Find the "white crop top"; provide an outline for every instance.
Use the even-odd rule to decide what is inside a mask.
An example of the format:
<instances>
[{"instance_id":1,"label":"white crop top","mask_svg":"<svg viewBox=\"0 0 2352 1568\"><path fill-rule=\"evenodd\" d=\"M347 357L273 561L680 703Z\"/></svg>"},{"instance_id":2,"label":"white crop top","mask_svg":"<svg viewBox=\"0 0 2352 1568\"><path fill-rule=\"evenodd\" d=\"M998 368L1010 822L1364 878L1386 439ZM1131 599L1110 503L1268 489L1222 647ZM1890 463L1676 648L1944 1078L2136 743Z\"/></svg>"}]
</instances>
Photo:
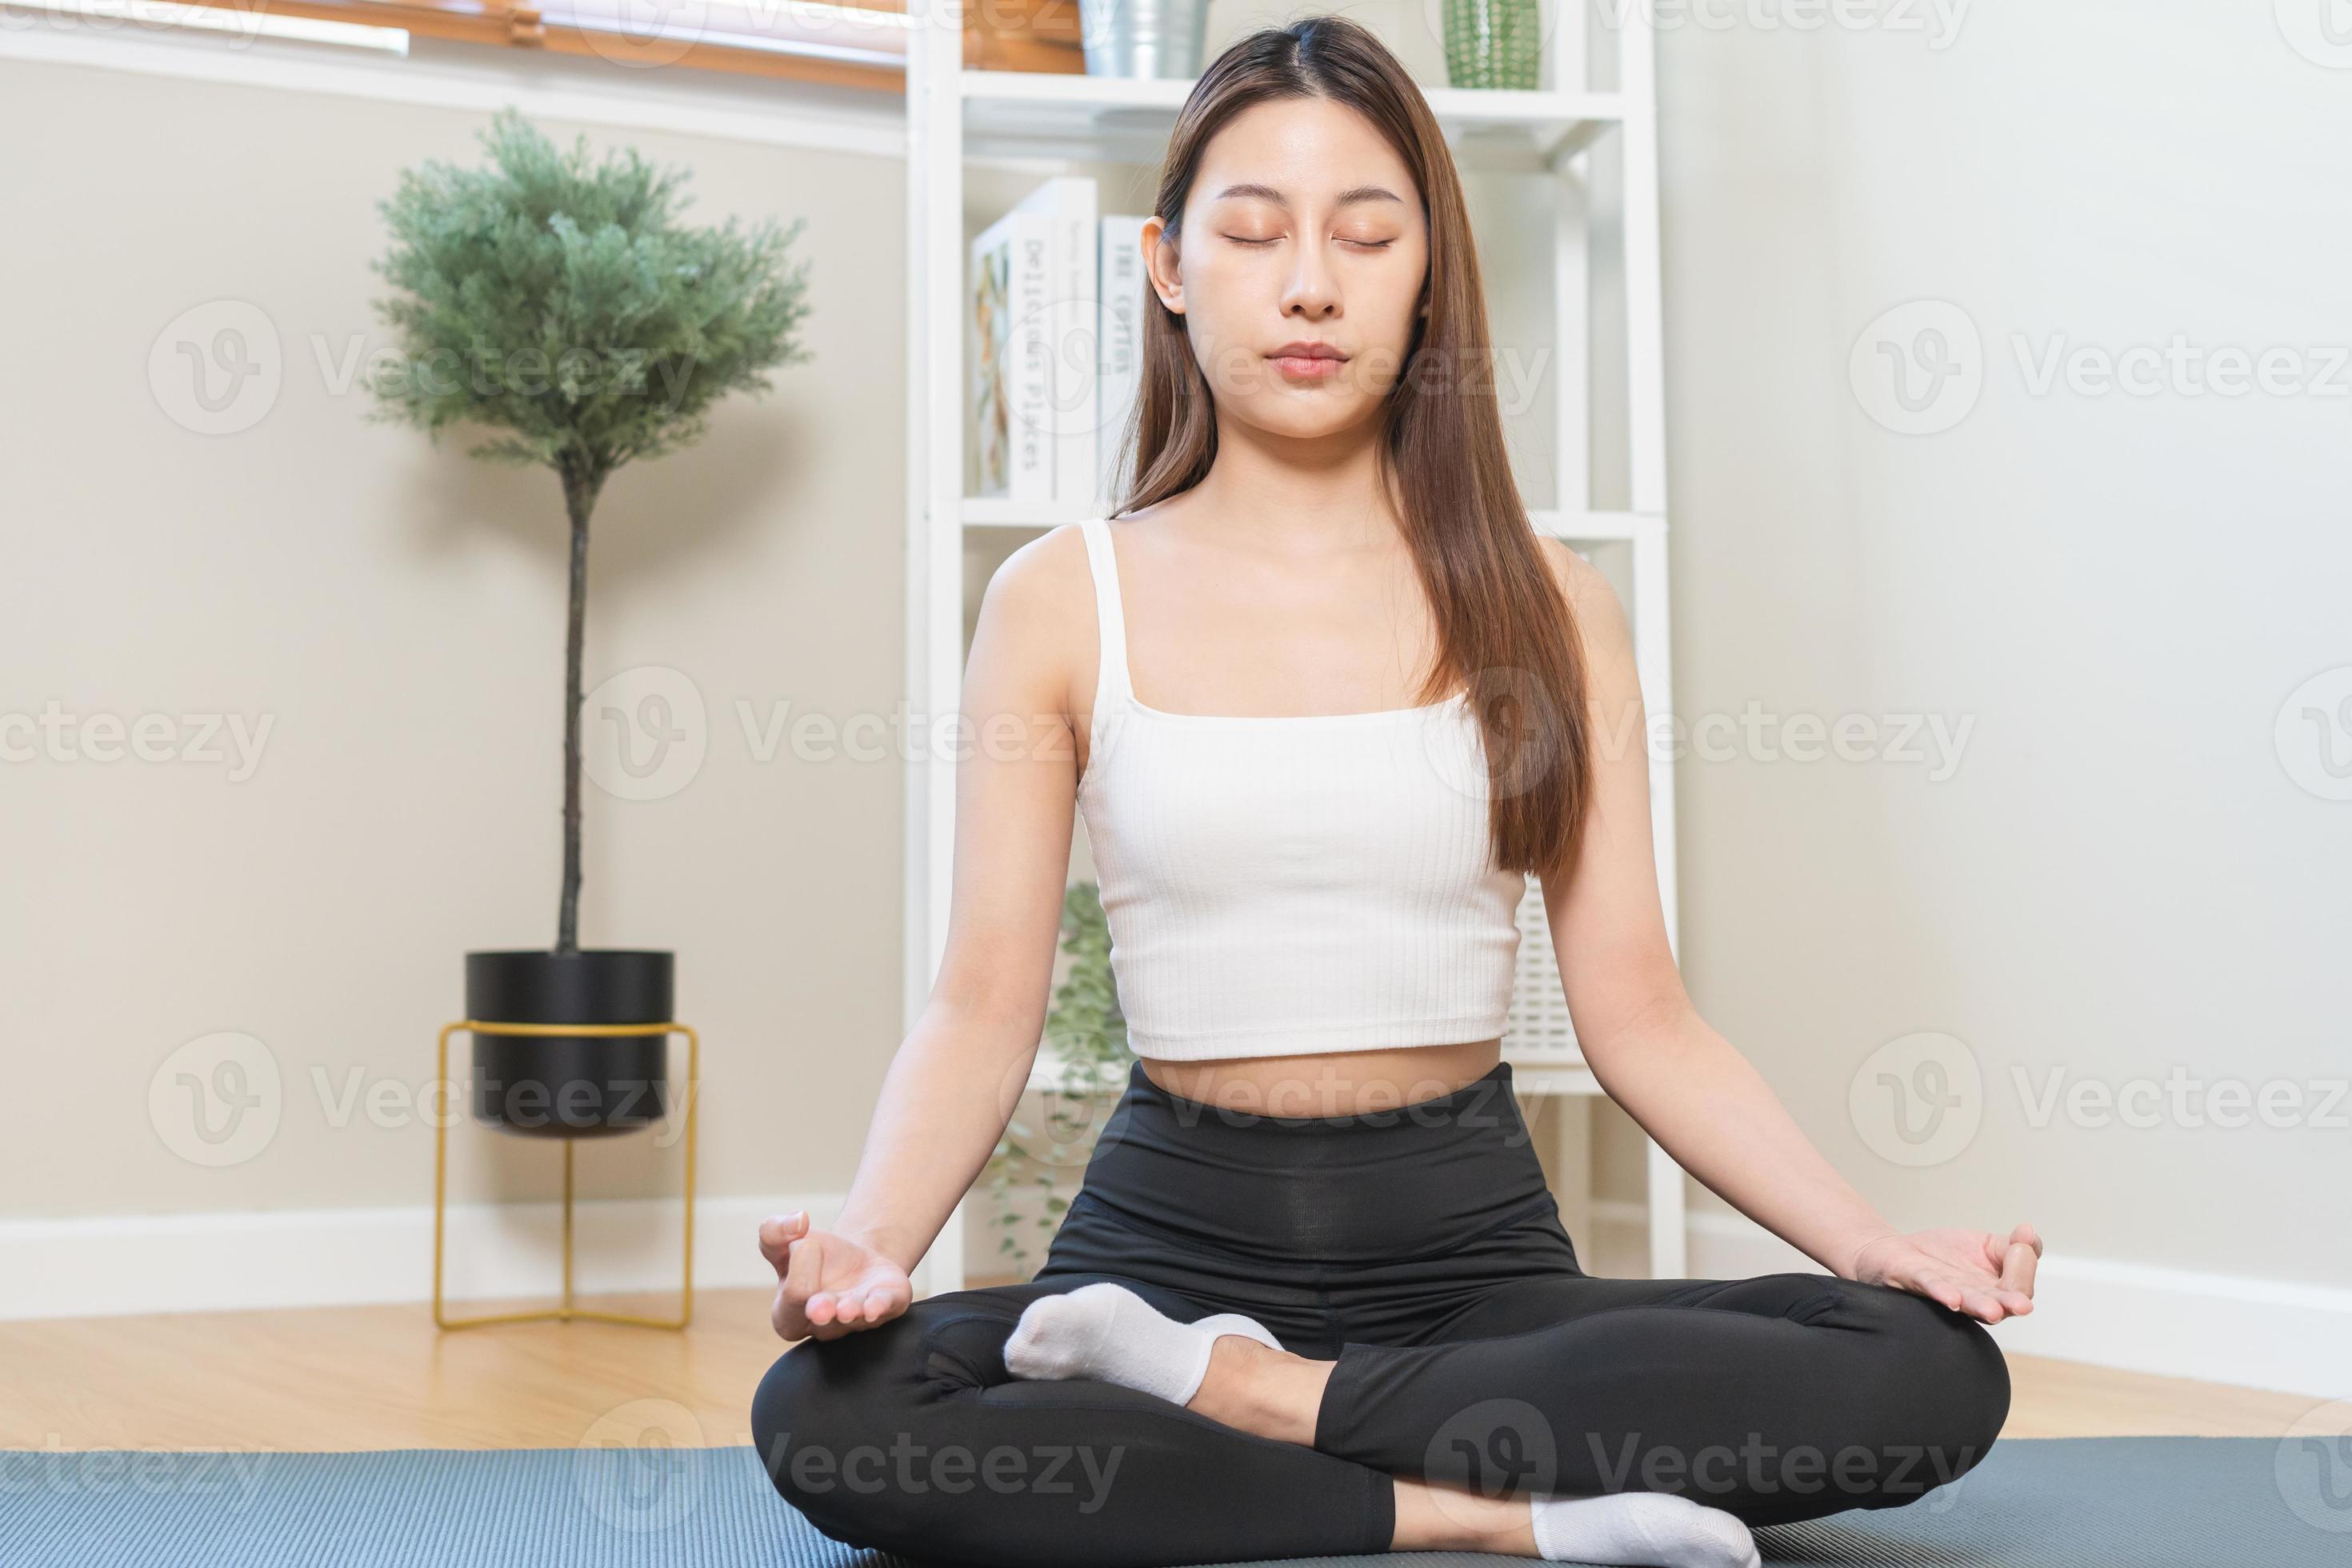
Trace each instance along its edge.
<instances>
[{"instance_id":1,"label":"white crop top","mask_svg":"<svg viewBox=\"0 0 2352 1568\"><path fill-rule=\"evenodd\" d=\"M1512 997L1526 873L1493 867L1487 774L1478 724L1464 693L1419 708L1317 716L1214 716L1172 713L1143 706L1132 694L1118 567L1108 519L1081 522L1096 591L1100 660L1086 770L1077 787L1111 942L1110 963L1132 1050L1140 1057L1184 1060L1458 1043L1502 1036Z\"/></svg>"}]
</instances>

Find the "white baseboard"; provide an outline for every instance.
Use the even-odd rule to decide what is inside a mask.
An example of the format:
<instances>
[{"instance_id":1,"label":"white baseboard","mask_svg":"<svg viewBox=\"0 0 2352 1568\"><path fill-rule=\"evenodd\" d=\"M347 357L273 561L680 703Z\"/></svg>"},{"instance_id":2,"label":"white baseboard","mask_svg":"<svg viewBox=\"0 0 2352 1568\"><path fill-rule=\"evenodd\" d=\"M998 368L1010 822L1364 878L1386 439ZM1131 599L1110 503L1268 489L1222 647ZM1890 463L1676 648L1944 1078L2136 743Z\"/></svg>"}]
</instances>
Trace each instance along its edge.
<instances>
[{"instance_id":1,"label":"white baseboard","mask_svg":"<svg viewBox=\"0 0 2352 1568\"><path fill-rule=\"evenodd\" d=\"M1991 1327L2004 1351L2137 1372L2334 1399L2352 1394L2352 1290L2053 1254L2037 1266L2034 1313ZM1695 1209L1688 1216L1688 1275L1693 1278L1739 1278L1784 1271L1824 1272L1820 1266L1742 1215ZM1646 1236L1646 1208L1638 1201L1608 1200L1594 1204L1595 1241L1639 1250Z\"/></svg>"},{"instance_id":2,"label":"white baseboard","mask_svg":"<svg viewBox=\"0 0 2352 1568\"><path fill-rule=\"evenodd\" d=\"M0 1320L429 1300L431 1295L432 1211L428 1205L404 1207L0 1221ZM561 1285L560 1205L551 1203L451 1205L445 1247L446 1295L449 1300L554 1297ZM684 1208L674 1199L581 1201L575 1212L575 1282L580 1292L674 1289L679 1280ZM775 1275L756 1250L756 1225L766 1215L805 1206L821 1226L839 1211L840 1194L784 1197L704 1196L696 1205L695 1279L698 1289L772 1285Z\"/></svg>"}]
</instances>

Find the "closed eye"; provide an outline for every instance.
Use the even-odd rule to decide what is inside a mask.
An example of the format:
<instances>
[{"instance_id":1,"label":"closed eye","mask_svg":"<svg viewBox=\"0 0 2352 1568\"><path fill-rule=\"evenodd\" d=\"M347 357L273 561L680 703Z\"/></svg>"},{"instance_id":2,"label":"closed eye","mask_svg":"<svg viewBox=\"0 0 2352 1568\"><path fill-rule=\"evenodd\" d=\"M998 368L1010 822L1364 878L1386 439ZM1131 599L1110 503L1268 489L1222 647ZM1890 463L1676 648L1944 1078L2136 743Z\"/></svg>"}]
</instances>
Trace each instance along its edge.
<instances>
[{"instance_id":1,"label":"closed eye","mask_svg":"<svg viewBox=\"0 0 2352 1568\"><path fill-rule=\"evenodd\" d=\"M1280 238L1256 239L1235 236L1226 236L1234 243L1255 248L1260 248L1278 243ZM1366 241L1343 238L1339 242L1366 249L1385 249L1393 244L1393 240Z\"/></svg>"}]
</instances>

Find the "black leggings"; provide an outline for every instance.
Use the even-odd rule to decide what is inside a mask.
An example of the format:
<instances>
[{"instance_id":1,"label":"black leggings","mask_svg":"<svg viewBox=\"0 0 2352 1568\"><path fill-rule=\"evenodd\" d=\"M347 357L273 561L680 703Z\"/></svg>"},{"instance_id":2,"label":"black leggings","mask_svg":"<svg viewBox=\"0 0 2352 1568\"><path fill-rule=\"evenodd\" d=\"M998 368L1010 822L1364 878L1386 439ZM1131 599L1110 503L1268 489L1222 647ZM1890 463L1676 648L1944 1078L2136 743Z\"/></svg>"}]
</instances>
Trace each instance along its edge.
<instances>
[{"instance_id":1,"label":"black leggings","mask_svg":"<svg viewBox=\"0 0 2352 1568\"><path fill-rule=\"evenodd\" d=\"M752 1403L752 1430L775 1486L825 1535L846 1544L1003 1568L1133 1568L1391 1550L1396 1475L1485 1492L1678 1491L1759 1525L1909 1502L1978 1464L2005 1422L2011 1388L2003 1354L1982 1324L1917 1294L1801 1271L1729 1280L1591 1278L1581 1270L1528 1134L1506 1063L1450 1095L1342 1117L1275 1117L1226 1110L1157 1088L1137 1063L1097 1142L1077 1194L1031 1282L934 1294L877 1328L794 1344L768 1372ZM1160 1398L1099 1380L1019 1381L1005 1370L1002 1347L1026 1302L1106 1278L1119 1280L1173 1319L1239 1310L1265 1324L1293 1353L1334 1362L1309 1447L1247 1434Z\"/></svg>"}]
</instances>

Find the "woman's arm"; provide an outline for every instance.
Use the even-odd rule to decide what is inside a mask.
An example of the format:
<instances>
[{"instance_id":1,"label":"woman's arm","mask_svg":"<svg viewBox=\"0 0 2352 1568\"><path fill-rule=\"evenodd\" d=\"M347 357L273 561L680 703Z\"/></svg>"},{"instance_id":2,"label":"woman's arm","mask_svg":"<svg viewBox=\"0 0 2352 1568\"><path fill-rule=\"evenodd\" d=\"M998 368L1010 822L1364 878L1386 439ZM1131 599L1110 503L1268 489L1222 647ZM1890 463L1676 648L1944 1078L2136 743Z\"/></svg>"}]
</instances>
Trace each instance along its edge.
<instances>
[{"instance_id":1,"label":"woman's arm","mask_svg":"<svg viewBox=\"0 0 2352 1568\"><path fill-rule=\"evenodd\" d=\"M1547 542L1583 638L1594 778L1580 850L1568 872L1542 879L1547 910L1574 1030L1585 1060L1606 1092L1682 1166L1740 1211L1841 1278L1881 1279L1992 1320L2030 1310L2032 1268L2041 1242L2023 1226L2004 1241L1987 1233L1933 1231L1905 1237L1840 1175L1807 1139L1750 1063L1698 1015L1685 989L1665 932L1651 828L1646 721L1624 612L1606 577L1564 546Z\"/></svg>"},{"instance_id":2,"label":"woman's arm","mask_svg":"<svg viewBox=\"0 0 2352 1568\"><path fill-rule=\"evenodd\" d=\"M957 748L951 907L941 966L919 1018L890 1061L847 1199L829 1233L808 1233L805 1215L784 1216L762 1226L762 1247L780 1271L777 1329L793 1339L824 1326L870 1327L908 1305L905 1280L984 1168L1024 1089L1041 1038L1060 929L1075 813L1076 763L1068 710L1071 608L1089 583L1078 540L1047 535L1020 549L992 575L982 598L963 684L961 730L950 740L925 725L926 742Z\"/></svg>"}]
</instances>

